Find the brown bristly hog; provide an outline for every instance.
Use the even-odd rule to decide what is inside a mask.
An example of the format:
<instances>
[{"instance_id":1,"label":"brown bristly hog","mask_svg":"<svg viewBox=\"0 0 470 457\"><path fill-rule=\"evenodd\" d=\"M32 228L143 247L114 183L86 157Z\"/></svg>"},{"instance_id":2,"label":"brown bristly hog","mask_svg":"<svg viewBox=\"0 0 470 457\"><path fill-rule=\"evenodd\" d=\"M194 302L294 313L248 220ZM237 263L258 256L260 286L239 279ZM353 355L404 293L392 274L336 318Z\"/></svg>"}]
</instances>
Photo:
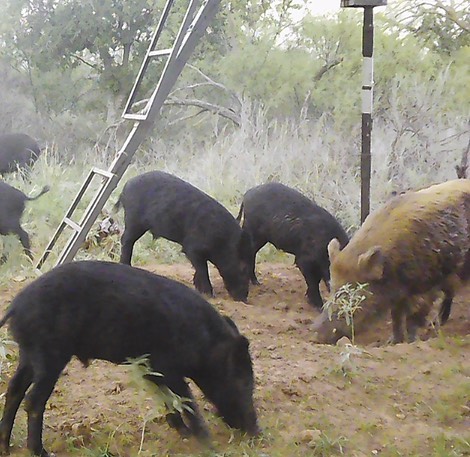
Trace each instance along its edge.
<instances>
[{"instance_id":1,"label":"brown bristly hog","mask_svg":"<svg viewBox=\"0 0 470 457\"><path fill-rule=\"evenodd\" d=\"M453 297L459 286L470 277L470 179L457 179L416 191L411 191L394 197L370 215L345 248L340 250L338 240L332 240L329 245L332 297L344 285L367 284L361 306L354 314L354 329L356 335L365 330L387 310L391 310L393 330L392 343L404 342L405 336L403 321L405 317L409 341L414 341L418 327L424 325L427 314L437 293L444 292L440 315L442 324L448 318ZM326 308L314 323L315 341L322 343L335 343L341 336L351 336L351 329L344 319L334 311L330 321Z\"/></svg>"}]
</instances>

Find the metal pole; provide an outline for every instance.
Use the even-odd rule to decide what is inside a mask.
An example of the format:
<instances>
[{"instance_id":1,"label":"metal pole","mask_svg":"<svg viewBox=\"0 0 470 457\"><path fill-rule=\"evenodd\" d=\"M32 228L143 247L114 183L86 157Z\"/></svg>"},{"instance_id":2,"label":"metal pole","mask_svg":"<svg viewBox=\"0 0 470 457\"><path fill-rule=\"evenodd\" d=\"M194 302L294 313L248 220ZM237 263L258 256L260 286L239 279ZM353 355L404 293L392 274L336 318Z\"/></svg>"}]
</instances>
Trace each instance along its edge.
<instances>
[{"instance_id":1,"label":"metal pole","mask_svg":"<svg viewBox=\"0 0 470 457\"><path fill-rule=\"evenodd\" d=\"M363 39L362 43L363 65L362 105L362 133L361 156L361 224L365 220L370 211L370 192L371 170L371 142L372 120L373 86L373 40L374 36L373 21L373 7L364 7Z\"/></svg>"}]
</instances>

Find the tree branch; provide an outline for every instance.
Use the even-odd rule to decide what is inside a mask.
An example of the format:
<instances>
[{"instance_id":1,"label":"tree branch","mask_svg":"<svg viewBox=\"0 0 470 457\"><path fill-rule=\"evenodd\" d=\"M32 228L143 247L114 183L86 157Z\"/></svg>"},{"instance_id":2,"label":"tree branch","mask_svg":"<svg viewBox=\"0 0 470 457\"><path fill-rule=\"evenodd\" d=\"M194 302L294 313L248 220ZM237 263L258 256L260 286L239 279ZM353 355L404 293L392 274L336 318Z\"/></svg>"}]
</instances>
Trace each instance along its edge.
<instances>
[{"instance_id":1,"label":"tree branch","mask_svg":"<svg viewBox=\"0 0 470 457\"><path fill-rule=\"evenodd\" d=\"M332 61L327 63L320 68L320 69L313 78L314 81L317 82L332 68L342 63L343 59L342 56L341 58L337 58Z\"/></svg>"},{"instance_id":2,"label":"tree branch","mask_svg":"<svg viewBox=\"0 0 470 457\"><path fill-rule=\"evenodd\" d=\"M99 70L99 67L96 65L90 63L80 56L76 54L71 54L71 57L76 59L80 61L86 65L96 70Z\"/></svg>"},{"instance_id":3,"label":"tree branch","mask_svg":"<svg viewBox=\"0 0 470 457\"><path fill-rule=\"evenodd\" d=\"M231 121L239 127L241 125L241 121L240 116L233 111L224 107L200 100L196 99L178 99L170 97L165 101L164 105L189 106L197 107L204 111L207 111L225 118Z\"/></svg>"}]
</instances>

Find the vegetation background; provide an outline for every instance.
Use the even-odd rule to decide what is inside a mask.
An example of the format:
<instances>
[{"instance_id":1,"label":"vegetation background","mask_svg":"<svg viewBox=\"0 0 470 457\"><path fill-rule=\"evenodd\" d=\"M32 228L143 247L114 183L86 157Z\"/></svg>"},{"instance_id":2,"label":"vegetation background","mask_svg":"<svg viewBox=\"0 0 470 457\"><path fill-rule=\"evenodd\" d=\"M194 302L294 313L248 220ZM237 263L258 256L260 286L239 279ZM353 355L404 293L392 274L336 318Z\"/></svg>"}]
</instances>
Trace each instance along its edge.
<instances>
[{"instance_id":1,"label":"vegetation background","mask_svg":"<svg viewBox=\"0 0 470 457\"><path fill-rule=\"evenodd\" d=\"M308 0L223 0L221 9L165 105L162 119L143 144L106 208L110 212L126 179L148 170L163 169L184 178L221 201L235 214L246 189L274 179L299 189L337 216L350 234L359 226L360 178L360 111L362 10L346 9L319 18L308 14ZM461 457L470 453L469 422L468 293L454 302L452 320L438 338L413 345L372 348L354 360L355 371L345 374L344 349L311 344L312 309L304 307L304 282L293 265L259 265L265 285L252 291L256 306L242 307L225 298L220 278L215 278L218 296L212 303L234 319L250 340L257 377L257 401L267 440L253 445L240 441L218 423L216 437L224 451L197 454L221 457L350 456ZM42 252L93 164L107 168L131 127L119 118L164 2L160 0L4 0L0 1L0 132L26 132L39 140L45 151L29 176L7 175L4 180L32 195L47 183L52 191L27 206L23 219L37 256ZM457 177L455 167L469 151L470 101L470 11L467 0L398 0L375 12L375 69L372 183L372 209L390 197L391 193ZM145 437L143 456L189 455L194 443L183 442L158 423L147 433L141 419L154 411L123 386L124 368L96 362L85 372L74 361L59 383L48 408L46 441L58 455L133 456ZM177 246L165 241L154 242L148 234L137 245L134 261L155 270L155 262L176 263L162 269L164 273L190 284L192 271ZM4 306L35 272L15 236L0 237L10 257L0 268L0 294ZM79 257L114 258L119 250L117 236L106 245L80 252ZM1 388L17 363L1 342L0 368L5 368ZM177 3L163 46L170 45L185 5L184 0ZM26 421L23 414L16 424L13 443L20 454L26 438ZM368 344L388 335L386 322L359 344ZM283 261L289 257L265 247L262 258ZM140 97L145 98L155 82L150 76ZM213 426L216 419L206 411Z\"/></svg>"}]
</instances>

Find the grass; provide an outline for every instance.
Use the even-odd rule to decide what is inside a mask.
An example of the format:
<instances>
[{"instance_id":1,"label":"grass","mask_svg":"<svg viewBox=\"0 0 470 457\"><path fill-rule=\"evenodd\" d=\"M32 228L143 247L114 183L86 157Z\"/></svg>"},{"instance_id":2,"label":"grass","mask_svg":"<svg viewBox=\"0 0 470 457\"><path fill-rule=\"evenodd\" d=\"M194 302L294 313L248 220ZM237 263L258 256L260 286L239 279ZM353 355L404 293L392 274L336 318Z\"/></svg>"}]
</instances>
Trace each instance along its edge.
<instances>
[{"instance_id":1,"label":"grass","mask_svg":"<svg viewBox=\"0 0 470 457\"><path fill-rule=\"evenodd\" d=\"M454 437L456 436L449 437L444 434L440 434L434 439L433 446L433 452L432 457L462 457L470 455L470 433L465 437Z\"/></svg>"}]
</instances>

